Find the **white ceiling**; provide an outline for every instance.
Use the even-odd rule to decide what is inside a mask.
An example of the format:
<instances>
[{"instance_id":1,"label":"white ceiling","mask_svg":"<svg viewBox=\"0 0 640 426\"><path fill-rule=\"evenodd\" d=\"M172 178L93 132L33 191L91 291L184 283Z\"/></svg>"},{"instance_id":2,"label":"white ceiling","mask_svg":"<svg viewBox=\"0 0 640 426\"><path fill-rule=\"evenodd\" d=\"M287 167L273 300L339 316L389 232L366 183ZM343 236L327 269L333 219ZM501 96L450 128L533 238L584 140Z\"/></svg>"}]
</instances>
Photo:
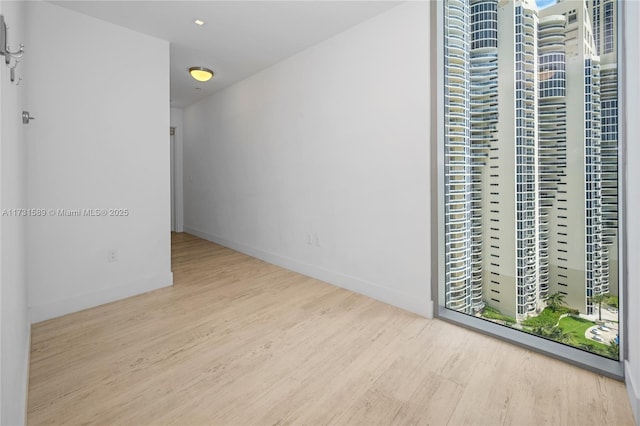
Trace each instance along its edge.
<instances>
[{"instance_id":1,"label":"white ceiling","mask_svg":"<svg viewBox=\"0 0 640 426\"><path fill-rule=\"evenodd\" d=\"M171 50L171 106L176 107L185 107L215 92L276 63L281 60L370 18L400 3L396 1L179 1L148 0L144 1L76 1L51 1L57 5L153 36L170 41ZM191 66L204 66L214 70L215 77L207 83L198 83L189 76L187 70ZM204 20L205 26L197 26L193 22L196 18Z\"/></svg>"}]
</instances>

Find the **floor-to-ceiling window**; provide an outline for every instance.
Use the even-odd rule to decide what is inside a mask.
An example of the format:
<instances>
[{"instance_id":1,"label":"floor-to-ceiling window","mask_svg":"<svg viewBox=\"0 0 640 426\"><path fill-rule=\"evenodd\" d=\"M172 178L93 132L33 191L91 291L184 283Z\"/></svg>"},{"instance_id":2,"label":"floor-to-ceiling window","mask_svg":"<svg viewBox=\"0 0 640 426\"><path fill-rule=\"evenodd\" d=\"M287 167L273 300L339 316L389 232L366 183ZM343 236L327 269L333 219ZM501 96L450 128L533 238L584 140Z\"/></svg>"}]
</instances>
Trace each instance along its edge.
<instances>
[{"instance_id":1,"label":"floor-to-ceiling window","mask_svg":"<svg viewBox=\"0 0 640 426\"><path fill-rule=\"evenodd\" d=\"M570 357L614 375L620 375L621 322L620 315L618 195L619 181L617 1L611 0L445 0L440 3L439 154L439 167L440 315L474 325L516 340Z\"/></svg>"}]
</instances>

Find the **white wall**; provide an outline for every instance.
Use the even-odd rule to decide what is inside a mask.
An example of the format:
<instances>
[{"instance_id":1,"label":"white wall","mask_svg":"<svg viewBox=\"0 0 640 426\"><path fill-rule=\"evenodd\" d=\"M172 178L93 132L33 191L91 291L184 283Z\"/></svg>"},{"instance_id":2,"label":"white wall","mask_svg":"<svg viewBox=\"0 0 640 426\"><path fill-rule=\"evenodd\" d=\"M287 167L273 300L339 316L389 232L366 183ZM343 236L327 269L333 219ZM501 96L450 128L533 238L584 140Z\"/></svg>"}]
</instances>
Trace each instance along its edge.
<instances>
[{"instance_id":1,"label":"white wall","mask_svg":"<svg viewBox=\"0 0 640 426\"><path fill-rule=\"evenodd\" d=\"M26 252L25 235L26 219L21 217L2 215L0 221L0 322L1 326L0 353L1 400L0 409L0 424L5 425L23 424L24 420L28 374L30 325L27 304ZM0 210L25 208L27 204L26 195L26 152L21 115L26 83L16 86L10 82L8 69L4 65L4 56L0 63L0 101L1 105L0 122ZM24 42L25 30L25 22L24 3L0 1L0 13L4 16L9 29L8 40L12 49L17 49L20 42ZM16 71L19 78L30 60L26 56Z\"/></svg>"},{"instance_id":2,"label":"white wall","mask_svg":"<svg viewBox=\"0 0 640 426\"><path fill-rule=\"evenodd\" d=\"M170 120L171 126L176 128L175 141L176 148L175 155L175 186L176 208L176 232L182 232L183 230L184 219L183 196L183 136L184 132L183 125L183 110L178 108L171 108L170 113Z\"/></svg>"},{"instance_id":3,"label":"white wall","mask_svg":"<svg viewBox=\"0 0 640 426\"><path fill-rule=\"evenodd\" d=\"M430 315L429 266L429 163L427 146L429 124L427 46L429 16L425 4L405 4L280 63L185 110L185 230L264 259L426 315ZM627 383L636 419L640 419L640 318L636 306L640 306L640 224L630 219L628 223L629 317ZM640 145L632 143L640 131L637 115L640 108L638 80L633 78L640 66L639 43L627 42L628 163L627 210L629 217L640 208L640 168L632 166L640 161ZM626 5L626 40L639 40L640 3L628 1ZM315 235L319 235L319 247L315 247ZM310 233L312 245L306 244Z\"/></svg>"},{"instance_id":4,"label":"white wall","mask_svg":"<svg viewBox=\"0 0 640 426\"><path fill-rule=\"evenodd\" d=\"M429 3L405 3L279 63L184 110L185 230L257 257L427 316L432 314L430 291L429 121L430 115L429 78Z\"/></svg>"},{"instance_id":5,"label":"white wall","mask_svg":"<svg viewBox=\"0 0 640 426\"><path fill-rule=\"evenodd\" d=\"M27 42L30 61L26 74L28 106L35 119L27 128L29 205L33 208L54 209L130 209L128 217L56 217L32 218L28 226L29 297L33 322L50 318L172 284L170 268L169 101L169 46L166 42L43 2L27 2L27 16L30 29ZM117 250L117 262L107 262L110 249Z\"/></svg>"},{"instance_id":6,"label":"white wall","mask_svg":"<svg viewBox=\"0 0 640 426\"><path fill-rule=\"evenodd\" d=\"M625 120L627 156L626 216L627 233L626 237L627 249L628 292L627 299L628 355L626 365L626 380L630 398L637 424L640 425L640 313L638 309L640 305L640 223L637 219L637 215L640 210L640 168L640 144L638 144L638 135L640 135L640 124L638 120L640 112L640 85L637 77L640 66L640 31L638 27L640 20L640 3L633 1L625 1L622 16L625 22L624 53L626 80L625 100L626 106Z\"/></svg>"}]
</instances>

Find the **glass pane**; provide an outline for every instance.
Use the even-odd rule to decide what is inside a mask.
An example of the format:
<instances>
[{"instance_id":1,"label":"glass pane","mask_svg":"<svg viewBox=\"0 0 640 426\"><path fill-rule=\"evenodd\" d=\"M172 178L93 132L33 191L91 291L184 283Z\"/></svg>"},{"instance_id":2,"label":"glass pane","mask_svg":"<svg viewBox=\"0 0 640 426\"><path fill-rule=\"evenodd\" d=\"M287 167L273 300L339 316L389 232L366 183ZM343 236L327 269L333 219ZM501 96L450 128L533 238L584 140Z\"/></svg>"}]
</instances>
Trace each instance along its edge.
<instances>
[{"instance_id":1,"label":"glass pane","mask_svg":"<svg viewBox=\"0 0 640 426\"><path fill-rule=\"evenodd\" d=\"M619 359L618 314L618 121L617 4L615 0L444 0L444 8L444 220L444 307L614 359Z\"/></svg>"}]
</instances>

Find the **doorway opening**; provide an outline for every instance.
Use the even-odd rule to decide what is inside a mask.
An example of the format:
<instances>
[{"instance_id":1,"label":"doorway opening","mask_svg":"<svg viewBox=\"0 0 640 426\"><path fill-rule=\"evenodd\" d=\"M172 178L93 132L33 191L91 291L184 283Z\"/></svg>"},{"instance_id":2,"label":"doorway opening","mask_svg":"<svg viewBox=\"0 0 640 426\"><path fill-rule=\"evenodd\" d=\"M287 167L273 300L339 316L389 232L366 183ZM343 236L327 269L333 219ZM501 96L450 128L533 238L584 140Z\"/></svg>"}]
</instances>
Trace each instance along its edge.
<instances>
[{"instance_id":1,"label":"doorway opening","mask_svg":"<svg viewBox=\"0 0 640 426\"><path fill-rule=\"evenodd\" d=\"M176 164L177 160L176 139L176 127L171 126L170 129L170 216L171 232L177 232L178 227L177 224L177 207L176 174L177 168Z\"/></svg>"}]
</instances>

